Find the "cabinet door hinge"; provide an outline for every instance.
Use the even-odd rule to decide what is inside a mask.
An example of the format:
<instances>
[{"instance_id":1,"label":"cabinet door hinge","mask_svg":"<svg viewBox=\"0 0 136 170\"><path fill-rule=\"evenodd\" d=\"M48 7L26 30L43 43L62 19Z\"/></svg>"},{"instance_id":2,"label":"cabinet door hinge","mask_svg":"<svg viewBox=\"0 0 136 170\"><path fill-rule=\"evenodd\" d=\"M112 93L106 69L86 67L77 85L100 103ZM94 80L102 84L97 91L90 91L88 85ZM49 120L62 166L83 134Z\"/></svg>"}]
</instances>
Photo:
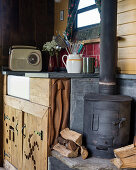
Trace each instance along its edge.
<instances>
[{"instance_id":1,"label":"cabinet door hinge","mask_svg":"<svg viewBox=\"0 0 136 170\"><path fill-rule=\"evenodd\" d=\"M7 114L6 116L4 112L4 120L8 119L9 120L11 119L9 118Z\"/></svg>"},{"instance_id":2,"label":"cabinet door hinge","mask_svg":"<svg viewBox=\"0 0 136 170\"><path fill-rule=\"evenodd\" d=\"M17 137L18 135L18 120L15 127L15 129L17 132Z\"/></svg>"},{"instance_id":3,"label":"cabinet door hinge","mask_svg":"<svg viewBox=\"0 0 136 170\"><path fill-rule=\"evenodd\" d=\"M6 157L10 158L10 155L5 152L5 149L4 152L4 159Z\"/></svg>"},{"instance_id":4,"label":"cabinet door hinge","mask_svg":"<svg viewBox=\"0 0 136 170\"><path fill-rule=\"evenodd\" d=\"M24 133L24 128L26 128L26 124L24 124L24 126L22 128L22 134L25 139L26 135Z\"/></svg>"}]
</instances>

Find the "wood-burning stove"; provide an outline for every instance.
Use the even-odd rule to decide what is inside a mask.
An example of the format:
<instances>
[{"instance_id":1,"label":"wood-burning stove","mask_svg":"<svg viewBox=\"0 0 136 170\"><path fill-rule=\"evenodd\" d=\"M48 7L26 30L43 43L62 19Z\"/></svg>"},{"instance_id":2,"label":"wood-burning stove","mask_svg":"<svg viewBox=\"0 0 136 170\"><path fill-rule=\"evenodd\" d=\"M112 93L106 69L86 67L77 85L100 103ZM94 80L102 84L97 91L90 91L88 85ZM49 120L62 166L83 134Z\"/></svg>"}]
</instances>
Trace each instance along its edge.
<instances>
[{"instance_id":1,"label":"wood-burning stove","mask_svg":"<svg viewBox=\"0 0 136 170\"><path fill-rule=\"evenodd\" d=\"M123 146L128 144L129 136L130 118L131 102L131 98L127 96L116 95L116 70L117 48L117 40L116 36L117 24L117 0L102 0L101 3L102 7L101 11L101 30L100 53L100 69L99 90L100 94L89 94L85 95L84 102L84 126L83 131L86 141L86 145L88 149L89 149L93 156L98 156L104 158L109 158L113 157L113 149L118 147Z\"/></svg>"}]
</instances>

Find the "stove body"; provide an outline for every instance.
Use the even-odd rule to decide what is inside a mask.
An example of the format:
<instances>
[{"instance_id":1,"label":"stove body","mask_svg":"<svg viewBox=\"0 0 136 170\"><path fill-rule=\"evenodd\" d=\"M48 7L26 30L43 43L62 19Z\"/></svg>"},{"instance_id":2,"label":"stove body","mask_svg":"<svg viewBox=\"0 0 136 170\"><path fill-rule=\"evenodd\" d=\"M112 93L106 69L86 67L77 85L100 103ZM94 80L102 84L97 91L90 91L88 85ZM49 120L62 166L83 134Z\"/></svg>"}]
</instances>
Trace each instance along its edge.
<instances>
[{"instance_id":1,"label":"stove body","mask_svg":"<svg viewBox=\"0 0 136 170\"><path fill-rule=\"evenodd\" d=\"M85 96L84 103L84 123L83 130L86 142L86 145L92 157L93 156L105 158L110 158L114 157L113 150L116 148L127 145L129 140L130 122L131 99L131 98L127 96L113 95L105 95L89 94Z\"/></svg>"}]
</instances>

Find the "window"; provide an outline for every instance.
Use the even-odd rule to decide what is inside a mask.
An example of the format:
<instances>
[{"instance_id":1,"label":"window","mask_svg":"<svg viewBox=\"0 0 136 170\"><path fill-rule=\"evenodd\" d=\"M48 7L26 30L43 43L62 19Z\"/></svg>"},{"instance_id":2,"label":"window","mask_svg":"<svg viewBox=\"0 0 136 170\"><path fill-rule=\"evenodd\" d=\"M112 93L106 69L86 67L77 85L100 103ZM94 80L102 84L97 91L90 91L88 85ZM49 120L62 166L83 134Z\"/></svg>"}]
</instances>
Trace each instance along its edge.
<instances>
[{"instance_id":1,"label":"window","mask_svg":"<svg viewBox=\"0 0 136 170\"><path fill-rule=\"evenodd\" d=\"M95 0L80 0L78 9L77 14L76 28L78 29L83 28L90 26L96 25L100 23L100 16L99 12L95 3Z\"/></svg>"}]
</instances>

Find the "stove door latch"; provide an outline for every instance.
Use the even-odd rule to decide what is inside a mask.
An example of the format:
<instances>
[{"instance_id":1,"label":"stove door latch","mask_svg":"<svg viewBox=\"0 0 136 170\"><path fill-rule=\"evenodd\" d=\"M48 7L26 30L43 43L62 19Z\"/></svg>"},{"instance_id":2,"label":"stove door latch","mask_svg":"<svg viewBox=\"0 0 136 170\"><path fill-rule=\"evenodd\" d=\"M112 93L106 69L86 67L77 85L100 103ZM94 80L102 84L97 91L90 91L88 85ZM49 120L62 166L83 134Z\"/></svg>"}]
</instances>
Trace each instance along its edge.
<instances>
[{"instance_id":1,"label":"stove door latch","mask_svg":"<svg viewBox=\"0 0 136 170\"><path fill-rule=\"evenodd\" d=\"M119 130L123 125L123 124L126 120L126 118L121 118L120 120L112 122L112 123L114 126L118 125L119 126Z\"/></svg>"}]
</instances>

